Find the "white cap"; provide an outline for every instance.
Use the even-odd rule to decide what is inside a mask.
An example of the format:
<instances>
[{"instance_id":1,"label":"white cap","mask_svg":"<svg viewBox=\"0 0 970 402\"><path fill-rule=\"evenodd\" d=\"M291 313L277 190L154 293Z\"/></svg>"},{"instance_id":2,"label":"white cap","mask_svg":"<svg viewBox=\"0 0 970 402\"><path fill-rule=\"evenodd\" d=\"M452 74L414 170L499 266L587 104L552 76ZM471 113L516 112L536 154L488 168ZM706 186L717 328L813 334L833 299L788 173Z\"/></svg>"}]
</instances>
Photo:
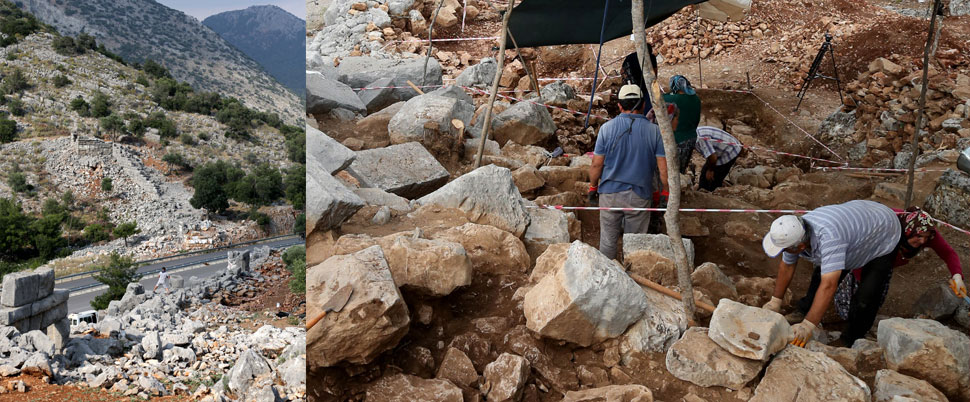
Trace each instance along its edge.
<instances>
[{"instance_id":1,"label":"white cap","mask_svg":"<svg viewBox=\"0 0 970 402\"><path fill-rule=\"evenodd\" d=\"M800 243L805 234L805 230L801 221L797 216L791 215L785 215L775 220L772 224L769 233L763 238L763 248L767 255L771 257L776 257L784 249Z\"/></svg>"},{"instance_id":2,"label":"white cap","mask_svg":"<svg viewBox=\"0 0 970 402\"><path fill-rule=\"evenodd\" d=\"M626 84L621 87L618 95L618 99L640 99L643 97L639 86L631 84Z\"/></svg>"}]
</instances>

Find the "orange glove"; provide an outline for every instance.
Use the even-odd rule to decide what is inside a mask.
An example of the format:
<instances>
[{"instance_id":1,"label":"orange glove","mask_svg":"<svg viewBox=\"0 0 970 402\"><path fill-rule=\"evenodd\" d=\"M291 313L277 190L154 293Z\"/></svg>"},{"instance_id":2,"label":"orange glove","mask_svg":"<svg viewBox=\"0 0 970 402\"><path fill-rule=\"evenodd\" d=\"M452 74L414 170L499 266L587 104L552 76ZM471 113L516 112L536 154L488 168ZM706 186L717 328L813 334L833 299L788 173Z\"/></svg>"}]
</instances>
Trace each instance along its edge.
<instances>
[{"instance_id":1,"label":"orange glove","mask_svg":"<svg viewBox=\"0 0 970 402\"><path fill-rule=\"evenodd\" d=\"M961 274L954 274L950 281L950 289L954 292L956 296L961 298L967 296L967 289Z\"/></svg>"},{"instance_id":2,"label":"orange glove","mask_svg":"<svg viewBox=\"0 0 970 402\"><path fill-rule=\"evenodd\" d=\"M803 347L807 344L808 341L812 339L813 333L816 328L816 325L807 320L803 320L803 321L792 326L793 338L789 343L796 346Z\"/></svg>"}]
</instances>

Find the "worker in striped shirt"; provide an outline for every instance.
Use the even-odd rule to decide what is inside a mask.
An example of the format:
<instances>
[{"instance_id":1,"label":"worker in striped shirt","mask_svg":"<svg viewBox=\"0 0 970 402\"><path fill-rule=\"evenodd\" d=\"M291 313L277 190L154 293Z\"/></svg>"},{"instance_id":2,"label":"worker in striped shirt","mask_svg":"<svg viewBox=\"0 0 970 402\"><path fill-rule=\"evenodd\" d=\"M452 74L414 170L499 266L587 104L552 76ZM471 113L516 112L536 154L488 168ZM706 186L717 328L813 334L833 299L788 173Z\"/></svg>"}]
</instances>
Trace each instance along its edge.
<instances>
[{"instance_id":1,"label":"worker in striped shirt","mask_svg":"<svg viewBox=\"0 0 970 402\"><path fill-rule=\"evenodd\" d=\"M697 136L695 148L706 160L701 172L699 183L700 188L712 192L721 185L738 158L743 148L740 141L725 131L714 127L706 126L696 128Z\"/></svg>"},{"instance_id":2,"label":"worker in striped shirt","mask_svg":"<svg viewBox=\"0 0 970 402\"><path fill-rule=\"evenodd\" d=\"M861 268L860 278L848 312L848 326L841 336L841 341L847 348L868 332L883 301L884 290L889 284L896 255L895 251L902 232L900 222L893 210L879 203L866 200L854 200L847 203L820 207L802 216L786 215L775 220L763 241L763 249L769 257L782 255L773 296L763 307L776 312L780 311L783 297L793 277L797 261L802 257L814 264L812 279L804 301L812 301L803 321L793 326L793 343L802 347L808 341L831 303L842 278L852 270Z\"/></svg>"}]
</instances>

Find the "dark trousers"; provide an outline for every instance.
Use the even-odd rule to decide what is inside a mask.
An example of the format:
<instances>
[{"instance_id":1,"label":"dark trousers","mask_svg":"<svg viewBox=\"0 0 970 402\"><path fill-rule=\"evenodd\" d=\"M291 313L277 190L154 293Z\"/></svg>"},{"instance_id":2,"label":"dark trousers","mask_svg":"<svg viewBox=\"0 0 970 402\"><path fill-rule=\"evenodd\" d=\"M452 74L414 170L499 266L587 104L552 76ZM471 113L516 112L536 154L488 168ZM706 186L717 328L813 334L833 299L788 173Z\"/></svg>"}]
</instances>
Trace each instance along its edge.
<instances>
[{"instance_id":1,"label":"dark trousers","mask_svg":"<svg viewBox=\"0 0 970 402\"><path fill-rule=\"evenodd\" d=\"M896 252L891 252L886 255L874 259L862 267L861 277L858 288L851 299L849 311L848 326L840 337L849 348L858 339L863 338L872 326L876 316L884 300L883 291L890 281ZM797 302L796 307L803 313L807 314L813 302L821 280L820 267L815 266L809 288L805 296ZM851 274L849 270L843 270L839 282L848 274Z\"/></svg>"},{"instance_id":2,"label":"dark trousers","mask_svg":"<svg viewBox=\"0 0 970 402\"><path fill-rule=\"evenodd\" d=\"M735 163L738 157L736 157L724 165L714 167L710 169L705 164L701 171L699 183L700 188L712 192L717 188L723 185L724 180ZM706 175L708 170L712 170L715 178L711 181L707 180Z\"/></svg>"}]
</instances>

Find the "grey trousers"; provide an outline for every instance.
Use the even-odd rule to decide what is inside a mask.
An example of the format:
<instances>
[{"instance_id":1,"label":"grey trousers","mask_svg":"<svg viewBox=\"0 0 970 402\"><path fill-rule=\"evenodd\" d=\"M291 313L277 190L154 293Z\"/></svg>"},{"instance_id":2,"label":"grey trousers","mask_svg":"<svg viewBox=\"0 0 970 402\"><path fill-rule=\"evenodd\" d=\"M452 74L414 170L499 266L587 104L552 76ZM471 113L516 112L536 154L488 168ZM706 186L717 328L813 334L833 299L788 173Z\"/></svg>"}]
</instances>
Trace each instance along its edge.
<instances>
[{"instance_id":1,"label":"grey trousers","mask_svg":"<svg viewBox=\"0 0 970 402\"><path fill-rule=\"evenodd\" d=\"M610 259L616 259L618 240L623 233L647 233L650 219L650 213L646 211L600 211L600 239L599 250ZM641 198L632 189L620 192L608 194L599 194L599 207L626 208L645 208L649 207L650 200Z\"/></svg>"}]
</instances>

